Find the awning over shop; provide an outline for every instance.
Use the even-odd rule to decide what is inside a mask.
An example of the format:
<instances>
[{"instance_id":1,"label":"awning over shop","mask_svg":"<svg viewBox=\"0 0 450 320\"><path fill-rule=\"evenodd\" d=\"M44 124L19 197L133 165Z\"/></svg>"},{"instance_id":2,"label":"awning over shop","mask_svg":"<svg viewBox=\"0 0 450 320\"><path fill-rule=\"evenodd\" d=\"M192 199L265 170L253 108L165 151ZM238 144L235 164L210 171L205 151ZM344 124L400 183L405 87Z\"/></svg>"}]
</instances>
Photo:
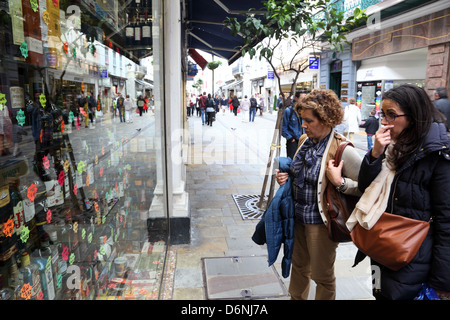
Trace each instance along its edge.
<instances>
[{"instance_id":1,"label":"awning over shop","mask_svg":"<svg viewBox=\"0 0 450 320\"><path fill-rule=\"evenodd\" d=\"M227 17L235 17L239 20L244 20L242 13L246 13L251 7L261 11L263 8L262 0L187 0L187 17L186 22L187 44L187 49L200 49L225 59L231 64L241 56L241 51L237 49L245 43L243 39L240 35L233 36L228 28L226 27L224 22ZM255 39L255 44L261 40Z\"/></svg>"},{"instance_id":2,"label":"awning over shop","mask_svg":"<svg viewBox=\"0 0 450 320\"><path fill-rule=\"evenodd\" d=\"M223 90L232 89L239 85L244 81L242 80L238 80L240 81L235 81L227 85L221 86L222 91Z\"/></svg>"},{"instance_id":3,"label":"awning over shop","mask_svg":"<svg viewBox=\"0 0 450 320\"><path fill-rule=\"evenodd\" d=\"M135 79L135 82L145 87L151 88L154 87L150 84L148 82L137 79Z\"/></svg>"},{"instance_id":4,"label":"awning over shop","mask_svg":"<svg viewBox=\"0 0 450 320\"><path fill-rule=\"evenodd\" d=\"M189 53L192 58L201 68L203 70L206 66L208 62L195 50L196 49L191 48L189 49Z\"/></svg>"}]
</instances>

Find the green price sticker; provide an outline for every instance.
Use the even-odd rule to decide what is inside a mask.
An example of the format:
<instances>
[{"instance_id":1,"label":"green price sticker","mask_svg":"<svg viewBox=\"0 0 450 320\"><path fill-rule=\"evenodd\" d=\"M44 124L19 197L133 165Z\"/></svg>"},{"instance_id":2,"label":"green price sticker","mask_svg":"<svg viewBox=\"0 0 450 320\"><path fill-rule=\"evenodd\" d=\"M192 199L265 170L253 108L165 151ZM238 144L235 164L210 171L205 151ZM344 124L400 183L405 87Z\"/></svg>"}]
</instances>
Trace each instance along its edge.
<instances>
[{"instance_id":1,"label":"green price sticker","mask_svg":"<svg viewBox=\"0 0 450 320\"><path fill-rule=\"evenodd\" d=\"M60 288L61 288L62 284L62 280L63 278L62 274L59 274L57 277L57 287Z\"/></svg>"},{"instance_id":2,"label":"green price sticker","mask_svg":"<svg viewBox=\"0 0 450 320\"><path fill-rule=\"evenodd\" d=\"M24 114L24 111L23 110L19 110L17 113L16 119L17 119L19 125L22 126L25 124L25 120L26 118Z\"/></svg>"},{"instance_id":3,"label":"green price sticker","mask_svg":"<svg viewBox=\"0 0 450 320\"><path fill-rule=\"evenodd\" d=\"M22 42L20 46L20 50L22 55L25 59L28 57L28 46L26 42Z\"/></svg>"},{"instance_id":4,"label":"green price sticker","mask_svg":"<svg viewBox=\"0 0 450 320\"><path fill-rule=\"evenodd\" d=\"M80 161L77 166L77 171L81 174L85 169L85 165L84 161Z\"/></svg>"},{"instance_id":5,"label":"green price sticker","mask_svg":"<svg viewBox=\"0 0 450 320\"><path fill-rule=\"evenodd\" d=\"M37 12L38 8L38 4L37 0L30 0L30 4L33 11L36 12Z\"/></svg>"},{"instance_id":6,"label":"green price sticker","mask_svg":"<svg viewBox=\"0 0 450 320\"><path fill-rule=\"evenodd\" d=\"M50 269L51 265L51 256L49 256L47 260L45 269L48 270Z\"/></svg>"},{"instance_id":7,"label":"green price sticker","mask_svg":"<svg viewBox=\"0 0 450 320\"><path fill-rule=\"evenodd\" d=\"M20 234L20 238L23 243L26 243L29 237L30 230L29 230L28 226L24 226L26 227L23 227Z\"/></svg>"},{"instance_id":8,"label":"green price sticker","mask_svg":"<svg viewBox=\"0 0 450 320\"><path fill-rule=\"evenodd\" d=\"M75 259L75 254L73 253L71 253L69 258L69 262L71 266L72 265Z\"/></svg>"}]
</instances>

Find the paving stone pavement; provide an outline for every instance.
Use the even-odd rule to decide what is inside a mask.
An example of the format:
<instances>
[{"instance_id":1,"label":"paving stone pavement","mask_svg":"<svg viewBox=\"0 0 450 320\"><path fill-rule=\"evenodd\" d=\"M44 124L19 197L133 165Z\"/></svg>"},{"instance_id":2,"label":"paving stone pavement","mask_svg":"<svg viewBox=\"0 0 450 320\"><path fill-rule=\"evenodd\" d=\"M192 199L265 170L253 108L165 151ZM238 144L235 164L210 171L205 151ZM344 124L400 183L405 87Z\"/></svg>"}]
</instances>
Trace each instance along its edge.
<instances>
[{"instance_id":1,"label":"paving stone pavement","mask_svg":"<svg viewBox=\"0 0 450 320\"><path fill-rule=\"evenodd\" d=\"M205 275L201 258L226 257L267 256L266 246L258 246L250 239L259 220L243 220L232 197L233 194L261 194L276 118L276 112L262 116L256 116L254 122L244 121L240 115L236 117L227 110L225 114L218 113L212 127L203 125L200 118L195 116L187 118L190 132L187 160L187 190L190 200L191 228L191 243L173 246L172 250L176 251L176 262L174 274L173 300L206 300ZM335 271L337 279L337 300L372 299L370 262L366 259L355 268L351 268L357 248L349 242L338 246ZM366 137L363 132L355 136L355 145L362 156L365 152ZM275 265L276 272L286 289L289 285L289 278L282 278L280 269L282 253L281 252ZM285 156L285 142L282 138L281 147L281 156ZM311 285L310 299L314 299L314 285ZM278 299L290 299L287 295ZM270 180L265 192L268 193Z\"/></svg>"}]
</instances>

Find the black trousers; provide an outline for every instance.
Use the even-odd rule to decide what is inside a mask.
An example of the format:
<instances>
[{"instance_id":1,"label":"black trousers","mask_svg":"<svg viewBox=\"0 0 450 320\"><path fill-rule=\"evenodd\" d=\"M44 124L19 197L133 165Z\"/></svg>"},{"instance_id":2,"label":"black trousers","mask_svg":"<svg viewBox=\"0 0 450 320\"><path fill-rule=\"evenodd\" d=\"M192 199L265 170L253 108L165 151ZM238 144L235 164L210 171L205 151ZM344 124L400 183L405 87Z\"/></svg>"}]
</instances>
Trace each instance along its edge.
<instances>
[{"instance_id":1,"label":"black trousers","mask_svg":"<svg viewBox=\"0 0 450 320\"><path fill-rule=\"evenodd\" d=\"M207 125L213 126L212 125L215 115L215 112L207 112Z\"/></svg>"},{"instance_id":2,"label":"black trousers","mask_svg":"<svg viewBox=\"0 0 450 320\"><path fill-rule=\"evenodd\" d=\"M287 156L293 159L294 156L298 146L298 140L290 138L286 143Z\"/></svg>"}]
</instances>

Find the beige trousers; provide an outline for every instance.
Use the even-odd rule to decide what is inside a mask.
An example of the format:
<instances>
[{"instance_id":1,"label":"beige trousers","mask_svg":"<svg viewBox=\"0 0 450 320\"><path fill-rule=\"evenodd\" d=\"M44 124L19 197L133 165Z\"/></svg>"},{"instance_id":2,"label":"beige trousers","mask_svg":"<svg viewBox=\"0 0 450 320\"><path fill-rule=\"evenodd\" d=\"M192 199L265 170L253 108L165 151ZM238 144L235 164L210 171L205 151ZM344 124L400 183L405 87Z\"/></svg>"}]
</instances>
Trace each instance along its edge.
<instances>
[{"instance_id":1,"label":"beige trousers","mask_svg":"<svg viewBox=\"0 0 450 320\"><path fill-rule=\"evenodd\" d=\"M334 300L336 296L336 280L334 272L334 265L338 243L331 241L328 236L327 227L323 224L316 225L310 224L304 224L296 222L294 232L294 245L292 259L292 265L289 289L292 300L307 300L310 287L310 281L313 280L316 284L316 300Z\"/></svg>"}]
</instances>

